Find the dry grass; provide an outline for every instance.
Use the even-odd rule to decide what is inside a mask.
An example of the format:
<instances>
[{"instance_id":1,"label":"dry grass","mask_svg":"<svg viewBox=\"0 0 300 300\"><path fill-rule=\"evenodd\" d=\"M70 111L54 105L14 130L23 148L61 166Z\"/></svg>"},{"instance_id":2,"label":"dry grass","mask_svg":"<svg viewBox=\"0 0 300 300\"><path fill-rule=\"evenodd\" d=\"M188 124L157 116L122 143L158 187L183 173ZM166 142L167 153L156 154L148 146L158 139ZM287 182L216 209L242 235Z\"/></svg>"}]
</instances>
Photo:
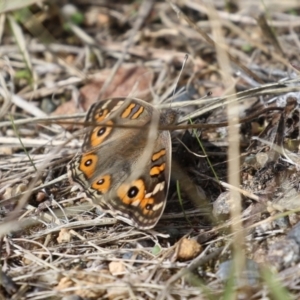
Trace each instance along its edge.
<instances>
[{"instance_id":1,"label":"dry grass","mask_svg":"<svg viewBox=\"0 0 300 300\"><path fill-rule=\"evenodd\" d=\"M299 157L299 62L300 6L297 1L206 1L86 1L79 0L62 5L57 0L39 5L11 0L10 6L1 5L0 26L0 102L0 230L1 242L0 299L61 299L75 294L83 299L243 299L299 299L300 253L296 238L288 236L290 229L298 223ZM81 148L83 117L89 106L98 99L130 95L154 102L162 109L173 107L181 112L179 124L165 129L173 129L173 151L172 180L166 210L157 226L152 230L142 231L124 224L85 201L70 184L66 172L66 165ZM190 56L182 70L186 52ZM233 260L232 268L224 263Z\"/></svg>"}]
</instances>

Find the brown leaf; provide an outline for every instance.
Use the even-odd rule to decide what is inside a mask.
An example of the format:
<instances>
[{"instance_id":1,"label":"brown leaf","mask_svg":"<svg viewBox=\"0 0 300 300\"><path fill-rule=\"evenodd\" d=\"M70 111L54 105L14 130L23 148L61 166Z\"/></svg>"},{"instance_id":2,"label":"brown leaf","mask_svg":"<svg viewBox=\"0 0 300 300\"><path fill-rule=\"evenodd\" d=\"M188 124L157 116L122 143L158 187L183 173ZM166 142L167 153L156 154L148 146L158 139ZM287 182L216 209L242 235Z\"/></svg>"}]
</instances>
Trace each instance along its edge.
<instances>
[{"instance_id":1,"label":"brown leaf","mask_svg":"<svg viewBox=\"0 0 300 300\"><path fill-rule=\"evenodd\" d=\"M144 67L130 64L120 67L118 70L101 98L104 99L111 97L126 97L130 95L139 98L145 98L149 97L150 93L149 87L151 86L153 79L153 72ZM111 75L111 69L104 69L94 75L92 79L84 86L80 90L80 95L81 93L79 107L74 99L60 105L53 113L53 115L69 115L88 110L89 107L97 100L101 90L106 80Z\"/></svg>"},{"instance_id":2,"label":"brown leaf","mask_svg":"<svg viewBox=\"0 0 300 300\"><path fill-rule=\"evenodd\" d=\"M103 94L102 99L105 99L111 97L126 97L130 95L137 98L142 97L147 97L149 94L149 88L151 85L153 78L153 72L143 67L139 66L130 65L126 65L119 68L108 87ZM111 69L105 69L95 75L93 81L82 87L80 91L83 100L82 105L85 111L96 101L98 97L103 85L105 81L111 74Z\"/></svg>"},{"instance_id":3,"label":"brown leaf","mask_svg":"<svg viewBox=\"0 0 300 300\"><path fill-rule=\"evenodd\" d=\"M109 272L106 270L102 270L97 273L94 273L82 271L70 272L70 275L67 277L63 277L55 288L55 290L63 292L64 290L69 288L74 287L75 289L74 293L79 296L83 298L89 298L98 299L105 294L106 290L102 286L107 283L111 283L112 279L108 277Z\"/></svg>"},{"instance_id":4,"label":"brown leaf","mask_svg":"<svg viewBox=\"0 0 300 300\"><path fill-rule=\"evenodd\" d=\"M72 99L69 101L64 103L57 107L55 111L51 114L54 115L71 115L77 113L78 113L78 108L77 110L76 104L74 99Z\"/></svg>"},{"instance_id":5,"label":"brown leaf","mask_svg":"<svg viewBox=\"0 0 300 300\"><path fill-rule=\"evenodd\" d=\"M120 261L113 261L109 263L109 270L112 275L121 275L119 274L124 273L125 269L125 268L124 264Z\"/></svg>"}]
</instances>

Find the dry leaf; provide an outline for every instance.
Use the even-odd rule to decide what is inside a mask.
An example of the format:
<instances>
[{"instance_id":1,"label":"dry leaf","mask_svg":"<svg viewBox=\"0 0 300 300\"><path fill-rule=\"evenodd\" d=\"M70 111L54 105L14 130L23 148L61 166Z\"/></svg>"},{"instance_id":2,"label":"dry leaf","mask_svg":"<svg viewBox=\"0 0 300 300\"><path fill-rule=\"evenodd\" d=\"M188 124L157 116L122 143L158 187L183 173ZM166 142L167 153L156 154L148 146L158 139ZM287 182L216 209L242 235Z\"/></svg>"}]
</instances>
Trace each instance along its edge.
<instances>
[{"instance_id":1,"label":"dry leaf","mask_svg":"<svg viewBox=\"0 0 300 300\"><path fill-rule=\"evenodd\" d=\"M102 270L96 274L91 273L87 273L83 271L76 271L76 273L72 273L69 277L63 277L55 288L55 290L62 291L71 287L75 287L76 288L74 292L70 292L70 294L74 293L79 296L83 298L94 299L98 299L105 294L106 290L99 287L102 285L108 283L112 283L113 279L108 277L108 270Z\"/></svg>"},{"instance_id":2,"label":"dry leaf","mask_svg":"<svg viewBox=\"0 0 300 300\"><path fill-rule=\"evenodd\" d=\"M149 71L148 69L141 66L135 66L130 63L119 68L103 95L102 100L111 97L126 97L130 95L134 97L146 99L150 94L149 86L150 87L154 77L153 71ZM80 89L81 99L80 107L76 106L76 101L73 99L59 106L53 113L53 115L69 115L84 111L87 111L92 104L97 101L100 92L105 81L111 75L111 69L104 69L97 73L93 77L87 84Z\"/></svg>"},{"instance_id":3,"label":"dry leaf","mask_svg":"<svg viewBox=\"0 0 300 300\"><path fill-rule=\"evenodd\" d=\"M79 112L74 99L72 99L69 101L64 103L57 107L55 111L51 114L54 115L71 115Z\"/></svg>"},{"instance_id":4,"label":"dry leaf","mask_svg":"<svg viewBox=\"0 0 300 300\"><path fill-rule=\"evenodd\" d=\"M119 68L112 80L110 84L105 91L102 97L103 100L110 97L126 97L130 95L138 98L143 97L147 97L153 78L153 72L151 72L147 69L143 67L130 65L126 65ZM105 80L109 77L111 73L111 69L105 69L98 73L94 76L94 80L86 85L80 90L82 97L84 100L82 104L85 111L96 101L98 97Z\"/></svg>"},{"instance_id":5,"label":"dry leaf","mask_svg":"<svg viewBox=\"0 0 300 300\"><path fill-rule=\"evenodd\" d=\"M57 237L57 241L59 244L62 243L66 242L70 242L71 238L71 235L69 230L67 229L61 229L59 233L59 236Z\"/></svg>"},{"instance_id":6,"label":"dry leaf","mask_svg":"<svg viewBox=\"0 0 300 300\"><path fill-rule=\"evenodd\" d=\"M124 264L120 261L112 261L109 265L109 270L111 274L115 276L124 273L125 269L125 268Z\"/></svg>"}]
</instances>

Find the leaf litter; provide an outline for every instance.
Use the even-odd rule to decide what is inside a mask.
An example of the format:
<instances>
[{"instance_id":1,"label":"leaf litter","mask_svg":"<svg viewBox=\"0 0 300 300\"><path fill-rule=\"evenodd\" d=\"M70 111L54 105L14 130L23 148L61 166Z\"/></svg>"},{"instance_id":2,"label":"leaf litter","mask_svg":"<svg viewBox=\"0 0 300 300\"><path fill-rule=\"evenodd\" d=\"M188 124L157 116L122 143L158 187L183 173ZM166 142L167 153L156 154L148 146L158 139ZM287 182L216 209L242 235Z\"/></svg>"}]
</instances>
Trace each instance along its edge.
<instances>
[{"instance_id":1,"label":"leaf litter","mask_svg":"<svg viewBox=\"0 0 300 300\"><path fill-rule=\"evenodd\" d=\"M217 299L229 293L236 299L271 299L276 295L283 299L299 299L299 245L299 79L298 75L299 23L297 0L286 3L261 1L227 3L195 1L94 1L77 0L63 6L56 2L27 5L18 3L10 7L19 9L1 14L0 79L1 86L0 137L0 214L1 255L0 294L2 299L61 299L71 295L90 299ZM123 224L85 200L69 183L66 174L66 165L80 149L82 141L82 120L89 106L97 100L117 96L142 98L146 101L155 101L165 108L173 107L181 111L180 124L189 129L173 130L173 150L172 179L166 210L157 226L153 230L142 231ZM237 174L240 182L231 181L232 164L239 167ZM236 144L239 154L232 158L229 153ZM230 61L230 68L224 67L221 57ZM236 214L236 201L240 201L240 211ZM44 37L34 29L46 30ZM190 57L182 68L186 52ZM232 125L238 129L232 136ZM222 36L218 36L218 25Z\"/></svg>"}]
</instances>

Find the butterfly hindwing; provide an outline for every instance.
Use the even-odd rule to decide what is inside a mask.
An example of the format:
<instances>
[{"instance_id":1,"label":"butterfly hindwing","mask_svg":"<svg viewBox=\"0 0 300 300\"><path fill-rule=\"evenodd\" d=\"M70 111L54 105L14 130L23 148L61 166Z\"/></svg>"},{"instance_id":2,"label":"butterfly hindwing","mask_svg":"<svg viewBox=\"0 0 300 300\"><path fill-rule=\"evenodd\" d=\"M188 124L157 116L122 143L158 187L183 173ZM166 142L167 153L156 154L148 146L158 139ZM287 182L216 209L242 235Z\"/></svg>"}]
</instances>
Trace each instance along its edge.
<instances>
[{"instance_id":1,"label":"butterfly hindwing","mask_svg":"<svg viewBox=\"0 0 300 300\"><path fill-rule=\"evenodd\" d=\"M150 104L138 99L124 98L114 98L95 103L87 114L86 121L90 124L85 135L81 154L75 156L69 165L69 174L71 181L76 183L94 203L99 205L104 209L108 209L118 218L129 224L142 229L152 228L157 223L163 212L165 206L170 177L171 153L171 140L169 131L159 131L157 127L160 119L158 110Z\"/></svg>"}]
</instances>

